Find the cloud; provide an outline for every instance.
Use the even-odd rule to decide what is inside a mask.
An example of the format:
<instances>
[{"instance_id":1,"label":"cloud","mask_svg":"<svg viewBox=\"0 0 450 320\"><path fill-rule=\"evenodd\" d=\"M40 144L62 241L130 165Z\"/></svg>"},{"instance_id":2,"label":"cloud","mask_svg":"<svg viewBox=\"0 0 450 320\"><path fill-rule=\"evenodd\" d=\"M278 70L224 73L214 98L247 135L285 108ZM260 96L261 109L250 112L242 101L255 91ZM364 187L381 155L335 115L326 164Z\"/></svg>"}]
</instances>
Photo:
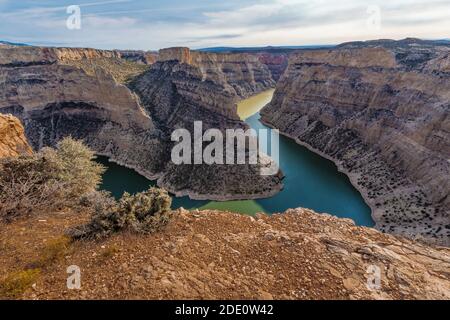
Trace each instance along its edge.
<instances>
[{"instance_id":1,"label":"cloud","mask_svg":"<svg viewBox=\"0 0 450 320\"><path fill-rule=\"evenodd\" d=\"M58 6L54 6L55 1L41 0L38 8L33 1L9 2L0 0L6 9L0 13L0 28L5 40L38 43L60 43L66 46L86 46L104 48L119 48L154 49L171 46L188 45L195 48L210 46L223 46L299 45L335 43L353 40L362 40L374 38L403 38L409 36L428 38L449 38L450 4L447 0L398 0L389 2L378 0L363 1L355 0L328 1L324 0L231 0L219 2L192 0L188 3L181 0L155 0L151 1L133 0L90 1L82 3L82 30L69 30L65 29L66 5L73 4L66 0L58 1ZM381 11L381 30L375 32L366 27L368 5L378 5Z\"/></svg>"}]
</instances>

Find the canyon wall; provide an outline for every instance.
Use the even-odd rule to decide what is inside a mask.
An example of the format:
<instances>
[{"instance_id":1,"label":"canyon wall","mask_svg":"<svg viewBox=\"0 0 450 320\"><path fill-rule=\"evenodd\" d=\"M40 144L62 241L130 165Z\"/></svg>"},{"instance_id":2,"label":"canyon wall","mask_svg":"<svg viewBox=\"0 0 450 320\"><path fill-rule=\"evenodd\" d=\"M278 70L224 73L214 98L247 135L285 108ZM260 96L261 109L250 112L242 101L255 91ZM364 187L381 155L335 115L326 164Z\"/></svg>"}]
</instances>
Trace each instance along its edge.
<instances>
[{"instance_id":1,"label":"canyon wall","mask_svg":"<svg viewBox=\"0 0 450 320\"><path fill-rule=\"evenodd\" d=\"M306 51L291 55L287 71L278 83L273 101L262 112L263 121L310 148L335 161L342 171L346 172L372 208L374 218L380 230L411 236L422 237L448 245L450 241L450 154L450 47L444 46L424 45L410 40L406 42L370 43L346 44L334 50Z\"/></svg>"},{"instance_id":2,"label":"canyon wall","mask_svg":"<svg viewBox=\"0 0 450 320\"><path fill-rule=\"evenodd\" d=\"M24 129L19 119L11 115L4 115L0 114L0 158L9 157L14 157L23 154L31 154L32 150L26 138L25 134Z\"/></svg>"},{"instance_id":3,"label":"canyon wall","mask_svg":"<svg viewBox=\"0 0 450 320\"><path fill-rule=\"evenodd\" d=\"M174 127L192 125L192 120L199 120L219 128L243 126L236 114L235 104L239 97L256 92L274 84L267 71L264 80L253 81L250 85L241 88L239 84L248 81L241 78L248 74L247 63L233 65L233 60L219 62L234 70L229 72L213 65L215 61L206 56L202 68L177 61L147 65L123 59L120 52L89 49L21 47L1 47L0 52L0 113L12 113L21 119L24 124L29 141L36 150L55 143L66 136L82 139L99 154L109 156L112 160L134 169L151 179L159 179L158 183L176 194L185 194L202 199L235 199L264 197L275 193L281 188L281 177L266 178L259 175L258 166L220 166L193 166L188 170L170 163L171 146L170 135ZM125 85L133 82L139 97ZM252 58L248 65L259 62ZM245 180L254 182L246 185Z\"/></svg>"},{"instance_id":4,"label":"canyon wall","mask_svg":"<svg viewBox=\"0 0 450 320\"><path fill-rule=\"evenodd\" d=\"M0 49L0 112L13 114L21 119L25 127L27 136L34 149L38 150L45 146L51 146L64 137L69 136L83 140L98 153L110 156L120 162L124 162L131 166L140 166L145 173L150 176L155 175L160 171L162 166L159 155L162 147L151 119L140 106L137 97L126 87L118 83L106 69L94 65L89 74L83 67L74 64L78 61L87 66L96 59L107 59L112 53L96 50L84 52L85 49L58 49L26 47L24 48ZM91 56L92 60L82 58Z\"/></svg>"},{"instance_id":5,"label":"canyon wall","mask_svg":"<svg viewBox=\"0 0 450 320\"><path fill-rule=\"evenodd\" d=\"M202 79L212 81L223 86L225 90L236 94L237 98L244 98L268 89L274 87L276 83L271 74L269 68L260 61L256 55L242 53L229 53L229 54L192 51L188 48L178 47L180 48L170 48L160 50L158 60L162 62L167 61L178 61L181 63L190 65L199 69L202 75Z\"/></svg>"},{"instance_id":6,"label":"canyon wall","mask_svg":"<svg viewBox=\"0 0 450 320\"><path fill-rule=\"evenodd\" d=\"M209 129L218 129L223 133L228 129L248 129L247 125L240 120L236 112L236 102L243 97L257 93L274 85L270 73L254 56L211 54L192 52L186 48L173 48L160 51L159 60L146 72L131 83L130 88L137 93L144 107L165 134L171 151L173 143L169 139L174 129L182 128L190 131L193 137L193 123L201 120L204 132ZM282 188L282 173L272 176L263 176L259 174L261 168L273 164L269 158L264 158L256 165L180 165L173 165L169 160L165 172L157 182L179 196L187 195L192 198L201 200L210 199L218 200L235 199L253 199L272 196ZM168 151L166 159L170 156Z\"/></svg>"},{"instance_id":7,"label":"canyon wall","mask_svg":"<svg viewBox=\"0 0 450 320\"><path fill-rule=\"evenodd\" d=\"M266 65L271 73L272 77L275 81L279 81L279 80L284 73L288 66L289 52L283 53L279 53L264 52L256 54L258 59L262 64Z\"/></svg>"},{"instance_id":8,"label":"canyon wall","mask_svg":"<svg viewBox=\"0 0 450 320\"><path fill-rule=\"evenodd\" d=\"M158 56L157 52L150 51L130 50L117 50L116 52L120 53L120 58L128 61L133 62L140 64L150 65L156 62Z\"/></svg>"}]
</instances>

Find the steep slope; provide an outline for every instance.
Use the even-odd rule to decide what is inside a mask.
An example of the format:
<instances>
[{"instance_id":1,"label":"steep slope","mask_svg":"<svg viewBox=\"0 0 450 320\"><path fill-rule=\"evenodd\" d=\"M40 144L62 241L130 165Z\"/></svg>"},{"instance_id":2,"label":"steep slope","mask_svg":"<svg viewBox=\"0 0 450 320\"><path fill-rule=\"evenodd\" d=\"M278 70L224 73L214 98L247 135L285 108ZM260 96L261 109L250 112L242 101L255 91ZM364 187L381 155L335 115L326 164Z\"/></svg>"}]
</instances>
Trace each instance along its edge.
<instances>
[{"instance_id":1,"label":"steep slope","mask_svg":"<svg viewBox=\"0 0 450 320\"><path fill-rule=\"evenodd\" d=\"M159 183L178 195L187 194L203 199L238 199L262 197L276 193L281 187L280 177L265 178L259 175L258 167L242 166L236 167L192 166L187 170L170 163L171 142L170 135L175 126L191 123L193 118L220 128L242 126L236 114L235 102L240 98L274 85L270 72L263 68L254 57L241 63L233 57L224 57L219 61L209 55L195 58L200 65L196 67L174 62L165 69L165 63L160 63L152 67L146 64L130 62L129 53L89 49L20 47L0 48L0 113L12 113L21 119L25 126L27 137L35 149L54 144L66 136L82 139L99 154L109 156L112 160L134 169L151 179L159 179ZM125 84L140 74L144 75L138 79L143 79L145 90L137 91L144 103L158 97L153 106L146 106L146 111L141 107L139 99ZM179 124L163 118L173 112ZM189 105L184 111L174 112L180 105ZM171 74L172 68L179 68L181 73ZM179 87L174 91L173 81L178 81ZM244 184L245 180L253 182L252 184ZM156 90L156 96L152 95L151 90ZM154 78L155 74L162 79Z\"/></svg>"},{"instance_id":2,"label":"steep slope","mask_svg":"<svg viewBox=\"0 0 450 320\"><path fill-rule=\"evenodd\" d=\"M380 233L376 230L354 226L351 221L315 213L304 209L295 209L279 215L250 217L226 212L207 211L191 212L184 210L176 210L167 228L153 235L143 236L119 234L100 242L76 242L64 251L57 251L62 259L53 263L49 262L34 281L33 289L29 288L21 298L32 299L450 299L450 250L421 244L410 240ZM38 218L19 221L5 226L0 234L0 275L7 275L32 265L32 261L42 261L43 252L48 252L51 243L61 243L61 236L68 226L79 225L86 216L77 212L67 213L47 214ZM75 264L81 268L81 290L68 290L66 268ZM378 271L380 276L378 284L374 279Z\"/></svg>"},{"instance_id":3,"label":"steep slope","mask_svg":"<svg viewBox=\"0 0 450 320\"><path fill-rule=\"evenodd\" d=\"M13 114L21 119L25 127L27 136L33 147L37 150L44 146L53 145L67 135L84 141L100 154L107 155L130 166L139 166L150 174L156 174L161 168L158 152L162 147L156 135L152 121L140 106L137 99L125 86L118 84L107 70L99 67L94 68L92 74L73 64L80 61L89 61L97 59L108 59L112 53L86 49L58 49L27 47L27 48L0 49L0 77L1 81L0 102L0 112Z\"/></svg>"},{"instance_id":4,"label":"steep slope","mask_svg":"<svg viewBox=\"0 0 450 320\"><path fill-rule=\"evenodd\" d=\"M0 114L0 158L17 156L21 154L29 154L33 152L26 138L25 134L24 129L19 119L11 115L4 115Z\"/></svg>"},{"instance_id":5,"label":"steep slope","mask_svg":"<svg viewBox=\"0 0 450 320\"><path fill-rule=\"evenodd\" d=\"M363 44L346 44L335 50L324 50L300 52L290 57L288 69L278 84L272 103L262 111L262 118L264 122L279 129L285 134L336 162L342 171L347 173L373 210L373 216L380 230L414 237L418 236L449 245L450 241L450 133L450 47L446 46L423 45L412 40L397 43L392 41Z\"/></svg>"},{"instance_id":6,"label":"steep slope","mask_svg":"<svg viewBox=\"0 0 450 320\"><path fill-rule=\"evenodd\" d=\"M262 91L274 84L270 74L254 57L220 55L192 52L186 48L161 49L159 60L145 73L129 85L139 96L143 105L159 127L165 134L169 147L166 156L168 164L158 183L179 196L189 195L192 199L208 199L220 200L241 199L253 199L272 196L282 188L282 173L272 176L263 176L259 174L261 167L271 165L270 159L265 158L256 165L209 165L205 164L175 165L169 160L171 147L170 136L174 129L182 128L190 131L193 137L194 121L202 121L203 132L209 129L218 129L225 135L225 129L247 129L247 125L239 120L236 111L236 102L241 98ZM260 70L258 74L255 70Z\"/></svg>"}]
</instances>

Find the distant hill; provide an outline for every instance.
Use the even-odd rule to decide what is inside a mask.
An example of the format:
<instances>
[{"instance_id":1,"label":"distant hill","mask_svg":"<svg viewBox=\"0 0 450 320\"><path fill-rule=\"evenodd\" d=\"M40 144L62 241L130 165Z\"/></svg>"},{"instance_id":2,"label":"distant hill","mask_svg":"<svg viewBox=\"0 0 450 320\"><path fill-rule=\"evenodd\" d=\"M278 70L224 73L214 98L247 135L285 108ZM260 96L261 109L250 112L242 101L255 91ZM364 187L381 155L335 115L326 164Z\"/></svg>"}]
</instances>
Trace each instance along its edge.
<instances>
[{"instance_id":1,"label":"distant hill","mask_svg":"<svg viewBox=\"0 0 450 320\"><path fill-rule=\"evenodd\" d=\"M214 47L198 49L196 51L207 52L222 53L233 52L237 53L254 52L270 52L274 53L290 51L295 50L316 49L331 48L336 47L333 45L311 45L307 46L277 46L255 47Z\"/></svg>"},{"instance_id":2,"label":"distant hill","mask_svg":"<svg viewBox=\"0 0 450 320\"><path fill-rule=\"evenodd\" d=\"M337 48L353 48L370 47L374 47L381 46L387 48L407 48L413 46L429 47L442 46L450 46L450 42L448 39L434 40L426 40L415 38L404 38L406 39L399 40L383 39L364 41L360 41L348 42L340 44Z\"/></svg>"},{"instance_id":3,"label":"distant hill","mask_svg":"<svg viewBox=\"0 0 450 320\"><path fill-rule=\"evenodd\" d=\"M0 39L0 45L13 46L29 46L28 44L20 43L16 43L5 41L1 41Z\"/></svg>"}]
</instances>

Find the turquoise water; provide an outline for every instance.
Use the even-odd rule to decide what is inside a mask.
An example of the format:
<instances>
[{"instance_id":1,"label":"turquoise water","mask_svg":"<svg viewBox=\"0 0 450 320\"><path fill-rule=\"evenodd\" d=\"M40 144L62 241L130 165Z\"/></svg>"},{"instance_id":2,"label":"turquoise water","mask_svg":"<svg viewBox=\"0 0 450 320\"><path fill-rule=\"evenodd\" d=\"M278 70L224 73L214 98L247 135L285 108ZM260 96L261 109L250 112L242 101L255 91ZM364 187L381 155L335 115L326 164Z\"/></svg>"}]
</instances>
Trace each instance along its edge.
<instances>
[{"instance_id":1,"label":"turquoise water","mask_svg":"<svg viewBox=\"0 0 450 320\"><path fill-rule=\"evenodd\" d=\"M215 202L191 200L187 197L173 198L173 208L183 207L187 209L214 209L225 210L247 214L254 214L258 212L264 212L269 214L282 212L290 208L304 207L312 209L317 212L324 212L341 217L352 218L358 225L369 226L375 225L370 214L370 210L359 193L351 184L347 176L339 172L334 163L310 151L306 148L297 144L292 139L280 136L280 166L285 175L284 184L284 189L274 197L268 199L241 201ZM111 192L115 197L119 197L126 191L130 193L140 192L156 184L132 170L110 162L104 156L97 159L108 168L104 175L102 188ZM259 121L260 115L257 113L245 120L253 129L268 128Z\"/></svg>"}]
</instances>

